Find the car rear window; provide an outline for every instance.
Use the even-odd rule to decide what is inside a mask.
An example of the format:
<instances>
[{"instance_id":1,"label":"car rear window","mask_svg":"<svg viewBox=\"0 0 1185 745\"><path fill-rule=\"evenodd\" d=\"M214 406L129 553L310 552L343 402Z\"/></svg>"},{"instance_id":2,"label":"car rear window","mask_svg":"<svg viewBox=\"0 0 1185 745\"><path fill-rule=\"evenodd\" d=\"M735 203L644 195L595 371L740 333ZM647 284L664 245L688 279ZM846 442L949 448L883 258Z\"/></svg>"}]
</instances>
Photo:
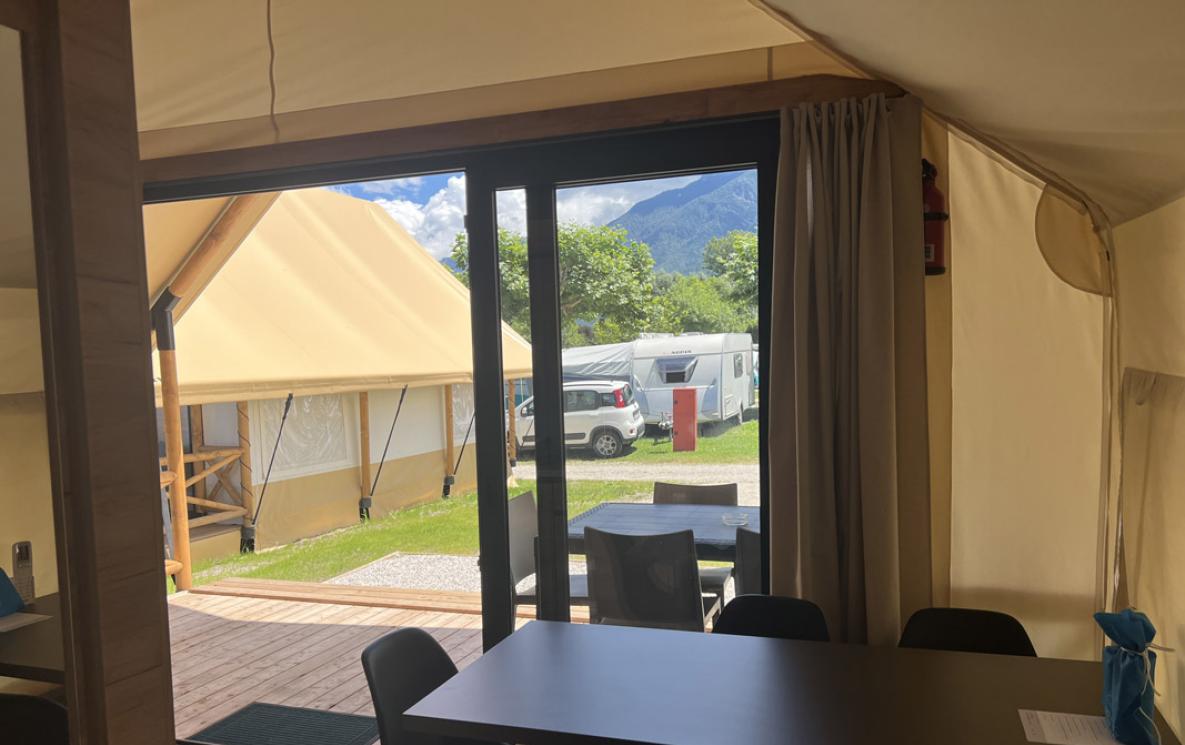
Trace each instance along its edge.
<instances>
[{"instance_id":1,"label":"car rear window","mask_svg":"<svg viewBox=\"0 0 1185 745\"><path fill-rule=\"evenodd\" d=\"M615 390L610 392L600 394L600 402L602 407L611 407L616 406ZM625 406L628 406L634 402L634 396L632 388L629 384L624 384L620 390L622 393Z\"/></svg>"}]
</instances>

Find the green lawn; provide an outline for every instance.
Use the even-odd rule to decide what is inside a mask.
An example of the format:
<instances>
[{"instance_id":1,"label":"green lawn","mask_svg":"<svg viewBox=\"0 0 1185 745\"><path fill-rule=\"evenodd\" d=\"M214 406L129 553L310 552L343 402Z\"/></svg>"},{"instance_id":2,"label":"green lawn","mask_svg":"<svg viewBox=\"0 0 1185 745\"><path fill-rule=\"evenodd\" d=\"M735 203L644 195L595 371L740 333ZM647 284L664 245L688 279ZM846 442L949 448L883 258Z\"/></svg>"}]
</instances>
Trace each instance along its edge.
<instances>
[{"instance_id":1,"label":"green lawn","mask_svg":"<svg viewBox=\"0 0 1185 745\"><path fill-rule=\"evenodd\" d=\"M240 577L308 581L322 581L359 567L393 552L468 555L476 555L478 550L476 492L389 514L383 518L268 551L196 563L193 584L201 585L226 577ZM568 484L569 514L573 517L604 501L641 501L650 499L650 484L644 482L573 481ZM534 489L534 482L523 481L510 490L512 496Z\"/></svg>"},{"instance_id":2,"label":"green lawn","mask_svg":"<svg viewBox=\"0 0 1185 745\"><path fill-rule=\"evenodd\" d=\"M672 443L668 441L656 444L650 437L644 437L635 442L631 451L612 462L645 463L665 464L672 463L719 464L759 463L758 421L754 420L738 425L709 425L706 434L697 438L697 449L692 452L673 452ZM584 460L593 458L588 453L581 451L570 451L569 458Z\"/></svg>"}]
</instances>

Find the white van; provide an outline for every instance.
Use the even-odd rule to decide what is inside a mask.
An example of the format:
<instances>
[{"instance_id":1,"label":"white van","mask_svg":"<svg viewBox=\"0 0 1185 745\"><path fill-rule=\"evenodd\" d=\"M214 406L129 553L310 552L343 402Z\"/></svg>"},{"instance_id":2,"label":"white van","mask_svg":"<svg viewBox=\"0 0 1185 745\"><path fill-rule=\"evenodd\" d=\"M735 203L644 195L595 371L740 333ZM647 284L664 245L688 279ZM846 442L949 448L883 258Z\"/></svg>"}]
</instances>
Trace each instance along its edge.
<instances>
[{"instance_id":1,"label":"white van","mask_svg":"<svg viewBox=\"0 0 1185 745\"><path fill-rule=\"evenodd\" d=\"M565 380L625 379L631 381L645 421L653 425L672 413L672 391L677 388L695 388L698 392L699 422L743 421L745 412L756 405L753 344L750 334L683 334L649 336L625 343L572 348L563 350L563 371Z\"/></svg>"}]
</instances>

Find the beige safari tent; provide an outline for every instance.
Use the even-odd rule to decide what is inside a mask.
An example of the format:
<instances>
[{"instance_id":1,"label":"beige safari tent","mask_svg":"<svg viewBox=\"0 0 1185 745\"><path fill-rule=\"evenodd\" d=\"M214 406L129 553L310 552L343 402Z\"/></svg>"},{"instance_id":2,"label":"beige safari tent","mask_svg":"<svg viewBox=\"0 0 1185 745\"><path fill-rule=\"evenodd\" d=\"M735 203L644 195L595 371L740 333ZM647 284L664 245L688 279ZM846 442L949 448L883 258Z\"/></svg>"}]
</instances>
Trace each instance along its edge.
<instances>
[{"instance_id":1,"label":"beige safari tent","mask_svg":"<svg viewBox=\"0 0 1185 745\"><path fill-rule=\"evenodd\" d=\"M996 608L1021 618L1042 656L1097 658L1100 640L1089 615L1095 610L1134 604L1155 619L1166 647L1185 648L1185 585L1179 580L1185 515L1185 112L1185 5L1172 0L1000 3L845 0L622 0L599 2L357 2L344 6L301 0L265 3L132 0L130 20L116 12L98 28L86 12L75 30L113 36L102 64L134 66L133 76L115 69L101 85L127 88L122 112L137 117L139 150L104 147L104 177L127 170L129 195L144 182L197 179L560 134L741 114L755 91L849 91L851 79L892 81L923 101L922 152L936 165L949 202L948 271L925 284L927 478L900 546L922 603ZM51 493L39 385L23 118L2 123L5 209L0 235L4 356L0 458L25 488L6 491L7 516L14 500ZM278 345L274 333L240 333L239 322L266 332L267 309L256 305L263 277L225 288L235 319L200 310L202 294L177 325L177 346L190 401L275 400L294 385L300 345ZM147 277L152 298L172 279L225 204L208 202L148 208ZM316 362L328 396L402 387L383 350L375 358ZM190 345L222 335L243 355L260 345L278 354L259 363L260 377L233 378L232 359L186 358ZM1177 652L1158 668L1159 705L1178 734L1185 732L1185 656ZM0 545L31 535L52 539L50 498L0 522ZM776 567L785 533L774 492L771 542ZM253 262L274 271L283 261L262 242ZM20 79L3 66L6 101L20 100ZM386 315L399 299L375 293L364 306ZM128 324L145 327L144 309L123 300ZM305 211L304 196L276 202L284 213ZM153 227L184 223L199 229L157 236ZM67 73L86 67L99 57L68 56ZM38 580L52 588L58 573L43 563ZM313 326L317 331L347 333L327 317ZM143 273L142 265L127 264L119 281ZM0 51L12 55L14 38L0 35ZM123 352L148 359L147 343Z\"/></svg>"},{"instance_id":2,"label":"beige safari tent","mask_svg":"<svg viewBox=\"0 0 1185 745\"><path fill-rule=\"evenodd\" d=\"M319 188L235 198L250 202L237 220L228 198L145 208L149 276L163 276L152 247L160 245L164 256L187 235L191 250L213 233L224 237L200 281L175 315L178 398L190 417L190 458L208 456L193 473L225 464L198 482L197 504L211 513L193 520L195 558L239 551L239 522L258 514L256 542L261 549L356 523L360 497L373 498L372 516L440 496L444 476L457 468L455 489L473 487L472 396L469 291L375 203ZM522 337L504 325L505 372L511 379L530 376L530 348ZM282 433L279 427L288 393L295 397ZM247 450L246 469L233 455L241 447ZM269 480L267 468L273 448L277 456ZM256 501L267 478L266 504ZM203 502L223 501L228 509ZM234 505L250 512L244 519Z\"/></svg>"}]
</instances>

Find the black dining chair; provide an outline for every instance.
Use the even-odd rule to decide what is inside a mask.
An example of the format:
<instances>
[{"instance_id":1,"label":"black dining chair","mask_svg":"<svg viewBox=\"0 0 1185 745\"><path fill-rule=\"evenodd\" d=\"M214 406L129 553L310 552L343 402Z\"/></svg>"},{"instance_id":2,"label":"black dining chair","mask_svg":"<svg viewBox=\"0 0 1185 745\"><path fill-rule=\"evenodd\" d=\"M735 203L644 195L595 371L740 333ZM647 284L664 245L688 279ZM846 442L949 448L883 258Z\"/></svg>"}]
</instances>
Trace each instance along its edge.
<instances>
[{"instance_id":1,"label":"black dining chair","mask_svg":"<svg viewBox=\"0 0 1185 745\"><path fill-rule=\"evenodd\" d=\"M716 599L703 595L700 584L693 532L688 530L665 534L639 535L618 534L585 527L585 548L588 567L590 623L698 631L705 631L705 619L713 617L719 608Z\"/></svg>"},{"instance_id":2,"label":"black dining chair","mask_svg":"<svg viewBox=\"0 0 1185 745\"><path fill-rule=\"evenodd\" d=\"M0 694L0 740L7 745L69 745L67 709L58 702L39 696L19 694Z\"/></svg>"},{"instance_id":3,"label":"black dining chair","mask_svg":"<svg viewBox=\"0 0 1185 745\"><path fill-rule=\"evenodd\" d=\"M706 484L682 484L663 482L655 482L653 488L653 503L667 505L709 505L734 507L738 505L738 485L734 483ZM727 581L733 577L733 567L700 567L700 582L704 593L713 595L723 607Z\"/></svg>"},{"instance_id":4,"label":"black dining chair","mask_svg":"<svg viewBox=\"0 0 1185 745\"><path fill-rule=\"evenodd\" d=\"M803 599L764 595L742 595L735 598L726 605L713 628L713 633L797 640L826 642L830 640L824 614L816 604Z\"/></svg>"},{"instance_id":5,"label":"black dining chair","mask_svg":"<svg viewBox=\"0 0 1185 745\"><path fill-rule=\"evenodd\" d=\"M478 745L477 741L455 738L444 738L413 733L403 727L401 714L457 674L457 668L449 656L430 634L419 628L402 628L387 634L373 642L362 651L361 660L371 694L382 745Z\"/></svg>"},{"instance_id":6,"label":"black dining chair","mask_svg":"<svg viewBox=\"0 0 1185 745\"><path fill-rule=\"evenodd\" d=\"M1036 651L1023 625L1015 617L995 611L959 608L926 608L915 612L907 622L898 647L1037 657Z\"/></svg>"},{"instance_id":7,"label":"black dining chair","mask_svg":"<svg viewBox=\"0 0 1185 745\"><path fill-rule=\"evenodd\" d=\"M526 492L509 500L508 511L511 575L515 588L515 605L535 605L537 600L537 583L519 589L519 584L537 573L535 545L538 534L538 521L536 504L532 492ZM588 604L588 577L582 574L570 574L569 579L570 604L583 606Z\"/></svg>"},{"instance_id":8,"label":"black dining chair","mask_svg":"<svg viewBox=\"0 0 1185 745\"><path fill-rule=\"evenodd\" d=\"M759 532L739 526L736 533L735 588L736 596L762 594L762 559L761 537Z\"/></svg>"}]
</instances>

